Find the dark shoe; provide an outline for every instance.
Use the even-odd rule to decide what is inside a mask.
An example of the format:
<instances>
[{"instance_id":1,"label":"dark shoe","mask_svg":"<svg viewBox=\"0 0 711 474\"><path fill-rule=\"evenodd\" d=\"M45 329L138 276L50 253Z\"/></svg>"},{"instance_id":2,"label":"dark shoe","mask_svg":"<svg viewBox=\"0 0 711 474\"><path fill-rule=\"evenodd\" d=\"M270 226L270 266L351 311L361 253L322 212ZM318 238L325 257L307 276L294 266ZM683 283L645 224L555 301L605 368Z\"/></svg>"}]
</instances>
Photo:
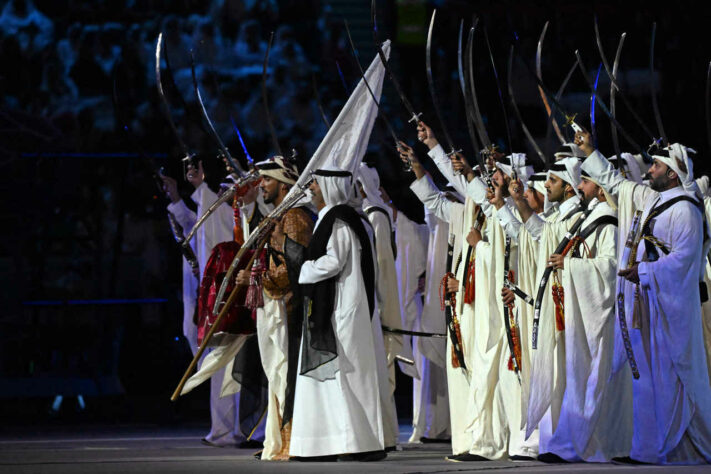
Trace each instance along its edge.
<instances>
[{"instance_id":1,"label":"dark shoe","mask_svg":"<svg viewBox=\"0 0 711 474\"><path fill-rule=\"evenodd\" d=\"M510 460L513 461L534 461L537 459L535 458L530 456L520 455L512 455L514 456L510 456Z\"/></svg>"},{"instance_id":2,"label":"dark shoe","mask_svg":"<svg viewBox=\"0 0 711 474\"><path fill-rule=\"evenodd\" d=\"M397 450L397 446L388 446L390 447L385 447L384 451L387 453L388 452L392 452Z\"/></svg>"},{"instance_id":3,"label":"dark shoe","mask_svg":"<svg viewBox=\"0 0 711 474\"><path fill-rule=\"evenodd\" d=\"M263 448L263 442L255 440L246 440L236 445L240 449L256 449Z\"/></svg>"},{"instance_id":4,"label":"dark shoe","mask_svg":"<svg viewBox=\"0 0 711 474\"><path fill-rule=\"evenodd\" d=\"M420 440L421 443L426 444L434 443L451 444L451 438L443 439L421 437Z\"/></svg>"},{"instance_id":5,"label":"dark shoe","mask_svg":"<svg viewBox=\"0 0 711 474\"><path fill-rule=\"evenodd\" d=\"M261 460L263 450L261 450L253 454L255 459L260 460Z\"/></svg>"},{"instance_id":6,"label":"dark shoe","mask_svg":"<svg viewBox=\"0 0 711 474\"><path fill-rule=\"evenodd\" d=\"M486 461L490 461L489 459L482 456L477 455L468 453L464 453L464 454L449 456L445 458L447 461L454 462L473 462Z\"/></svg>"},{"instance_id":7,"label":"dark shoe","mask_svg":"<svg viewBox=\"0 0 711 474\"><path fill-rule=\"evenodd\" d=\"M388 456L384 449L380 451L375 451L358 453L346 454L338 456L338 462L372 462L384 460Z\"/></svg>"},{"instance_id":8,"label":"dark shoe","mask_svg":"<svg viewBox=\"0 0 711 474\"><path fill-rule=\"evenodd\" d=\"M290 457L290 461L303 462L333 462L338 461L339 456L335 455L328 455L326 456L300 457Z\"/></svg>"},{"instance_id":9,"label":"dark shoe","mask_svg":"<svg viewBox=\"0 0 711 474\"><path fill-rule=\"evenodd\" d=\"M626 465L640 465L649 464L644 462L633 459L628 456L624 456L626 457L616 457L611 459L611 463L613 464Z\"/></svg>"},{"instance_id":10,"label":"dark shoe","mask_svg":"<svg viewBox=\"0 0 711 474\"><path fill-rule=\"evenodd\" d=\"M557 455L548 451L547 453L540 454L537 456L537 460L544 463L553 464L560 464L569 463L569 462Z\"/></svg>"},{"instance_id":11,"label":"dark shoe","mask_svg":"<svg viewBox=\"0 0 711 474\"><path fill-rule=\"evenodd\" d=\"M217 444L206 439L207 438L202 438L201 441L202 444L208 446L212 447L221 448L225 447L227 445L223 445Z\"/></svg>"}]
</instances>

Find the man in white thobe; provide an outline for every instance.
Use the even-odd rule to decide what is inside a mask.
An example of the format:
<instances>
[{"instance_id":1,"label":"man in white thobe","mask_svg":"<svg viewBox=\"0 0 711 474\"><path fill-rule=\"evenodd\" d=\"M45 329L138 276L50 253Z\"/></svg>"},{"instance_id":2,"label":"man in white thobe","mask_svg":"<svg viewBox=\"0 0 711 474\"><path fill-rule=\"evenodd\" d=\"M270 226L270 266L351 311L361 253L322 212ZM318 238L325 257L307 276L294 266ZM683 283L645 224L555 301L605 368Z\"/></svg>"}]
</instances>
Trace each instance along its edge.
<instances>
[{"instance_id":1,"label":"man in white thobe","mask_svg":"<svg viewBox=\"0 0 711 474\"><path fill-rule=\"evenodd\" d=\"M446 441L451 438L446 366L447 348L446 339L438 337L413 337L413 353L420 379L413 379L413 431L409 443ZM438 334L445 334L447 330L444 311L441 307L439 289L442 277L448 270L446 266L449 229L449 224L435 215L425 207L425 219L429 232L425 281L423 308L415 329L420 332Z\"/></svg>"},{"instance_id":2,"label":"man in white thobe","mask_svg":"<svg viewBox=\"0 0 711 474\"><path fill-rule=\"evenodd\" d=\"M399 430L394 394L396 386L395 369L395 357L403 354L403 336L383 329L383 326L389 329L402 329L400 299L395 261L394 235L392 221L392 211L380 196L380 180L376 170L361 163L357 181L360 186L358 192L363 197L362 207L373 233L373 242L377 265L376 293L379 323L382 327L373 327L377 346L382 336L384 343L385 363L387 370L386 380L381 380L384 438L385 450L392 450L397 445Z\"/></svg>"},{"instance_id":3,"label":"man in white thobe","mask_svg":"<svg viewBox=\"0 0 711 474\"><path fill-rule=\"evenodd\" d=\"M385 458L381 405L376 355L371 319L375 303L375 274L369 239L358 213L347 204L353 190L353 177L350 172L330 166L313 172L315 179L311 186L314 197L313 202L319 210L315 230L298 281L305 286L307 313L305 318L296 388L290 455L301 458L332 456L362 461L379 460Z\"/></svg>"},{"instance_id":4,"label":"man in white thobe","mask_svg":"<svg viewBox=\"0 0 711 474\"><path fill-rule=\"evenodd\" d=\"M617 224L614 200L589 176L583 171L578 189L584 207L592 206L567 249L560 253L539 255L539 265L552 267L563 293L562 301L541 314L539 349L544 356L554 353L549 344L563 345L554 349L560 357L549 359L549 365L537 364L532 395L538 401L537 410L545 409L548 402L550 416L544 416L540 426L541 460L550 462L569 461L605 462L628 453L632 430L630 414L631 406L631 391L624 377L612 376L612 364L614 352L615 276L616 262ZM568 232L570 225L569 221L546 223L541 237L544 242L561 242ZM523 199L515 182L510 189L519 201ZM536 363L544 360L536 353Z\"/></svg>"},{"instance_id":5,"label":"man in white thobe","mask_svg":"<svg viewBox=\"0 0 711 474\"><path fill-rule=\"evenodd\" d=\"M288 456L300 334L303 311L301 291L296 281L313 228L313 222L310 212L301 207L294 207L286 211L271 233L267 246L267 258L263 268L259 269L257 281L261 282L263 295L263 306L257 309L257 335L261 360L268 382L268 408L266 418L264 448L260 456L261 460L287 460ZM264 203L279 206L298 178L297 168L279 155L255 164L262 178L261 187ZM237 283L249 286L254 269L243 269L238 272Z\"/></svg>"},{"instance_id":6,"label":"man in white thobe","mask_svg":"<svg viewBox=\"0 0 711 474\"><path fill-rule=\"evenodd\" d=\"M469 424L465 415L469 401L471 362L473 358L473 307L471 303L464 304L464 275L468 264L467 257L474 258L469 251L470 247L465 238L473 224L476 205L471 199L466 199L465 204L450 201L444 194L439 191L424 170L411 147L401 142L399 148L401 159L410 163L417 179L409 186L428 209L436 216L449 224L449 252L451 252L451 266L446 271L454 276L447 278L447 292L455 294L456 303L451 312L457 315L457 323L453 321L456 336L462 359L454 352L450 328L447 332L446 364L452 440L452 455L448 459L455 461L464 461L471 457L469 451L472 447L472 434L468 430ZM465 191L464 177L455 175L451 163L432 133L421 123L420 138L430 149L430 155L445 176L459 190Z\"/></svg>"},{"instance_id":7,"label":"man in white thobe","mask_svg":"<svg viewBox=\"0 0 711 474\"><path fill-rule=\"evenodd\" d=\"M622 286L624 315L618 310L618 316L625 324L617 333L616 361L612 371L632 371L633 404L634 430L630 454L624 461L666 464L685 464L711 462L711 391L705 354L701 316L700 288L705 262L705 229L697 195L698 188L693 180L693 166L687 147L677 144L651 152L654 161L649 171L649 186L640 185L624 179L592 145L588 134L578 133L575 138L588 157L582 166L606 191L617 198L620 238L618 249L622 248L636 211L641 211L639 230L632 249L636 249L636 255L625 268L618 268Z\"/></svg>"}]
</instances>

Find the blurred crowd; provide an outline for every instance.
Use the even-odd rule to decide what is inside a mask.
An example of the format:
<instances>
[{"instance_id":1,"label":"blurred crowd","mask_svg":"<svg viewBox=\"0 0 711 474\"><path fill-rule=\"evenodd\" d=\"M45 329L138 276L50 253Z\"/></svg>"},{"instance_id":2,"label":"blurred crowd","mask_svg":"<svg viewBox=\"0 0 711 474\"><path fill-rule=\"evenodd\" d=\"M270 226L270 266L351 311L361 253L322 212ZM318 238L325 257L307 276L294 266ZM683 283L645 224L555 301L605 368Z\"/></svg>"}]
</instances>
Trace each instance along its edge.
<instances>
[{"instance_id":1,"label":"blurred crowd","mask_svg":"<svg viewBox=\"0 0 711 474\"><path fill-rule=\"evenodd\" d=\"M164 84L179 130L188 144L198 150L204 149L208 139L200 129L199 116L191 115L195 99L190 68L193 53L203 100L221 135L229 142L236 140L230 118L240 127L243 135L258 149L270 140L262 106L260 86L263 62L270 32L275 32L269 60L268 91L277 134L310 149L325 129L313 98L312 75L323 81L321 58L337 59L348 53L340 20L334 20L331 9L317 0L294 1L214 0L207 2L144 2L137 0L121 1L121 10L105 1L91 7L65 2L70 11L57 12L52 3L38 0L10 0L0 13L0 61L8 67L0 83L0 109L13 112L18 128L25 120L36 119L35 130L47 130L48 141L61 137L59 146L74 151L94 151L124 137L116 137L116 116L121 117L140 138L151 137L148 147L163 151L176 140L168 133L156 92L155 55L157 35L163 31L165 48L169 55L173 77L164 69ZM319 84L325 106L333 99L328 88L338 83L335 65L331 63L332 72L326 84ZM112 92L115 88L118 99L118 116L112 102ZM163 127L167 133L154 133Z\"/></svg>"}]
</instances>

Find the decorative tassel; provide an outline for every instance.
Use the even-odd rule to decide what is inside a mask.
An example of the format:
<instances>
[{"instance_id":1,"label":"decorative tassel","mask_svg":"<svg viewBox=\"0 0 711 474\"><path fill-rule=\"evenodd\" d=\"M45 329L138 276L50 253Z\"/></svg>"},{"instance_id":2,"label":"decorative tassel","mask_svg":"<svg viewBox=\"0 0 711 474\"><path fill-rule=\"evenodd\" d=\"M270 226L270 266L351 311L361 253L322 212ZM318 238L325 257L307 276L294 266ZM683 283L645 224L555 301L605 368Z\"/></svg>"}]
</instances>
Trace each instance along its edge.
<instances>
[{"instance_id":1,"label":"decorative tassel","mask_svg":"<svg viewBox=\"0 0 711 474\"><path fill-rule=\"evenodd\" d=\"M454 278L453 273L447 273L440 282L440 297L441 309L443 312L448 305L451 308L452 324L458 345L462 341L460 326L456 311L456 293L451 293L447 299L447 283L449 278ZM457 356L454 345L452 345L451 350L452 367L457 368L462 366ZM461 349L463 354L463 346Z\"/></svg>"},{"instance_id":2,"label":"decorative tassel","mask_svg":"<svg viewBox=\"0 0 711 474\"><path fill-rule=\"evenodd\" d=\"M233 200L234 219L233 236L235 242L239 243L240 246L244 244L244 236L242 227L241 222L241 212L240 208L238 204L238 193L235 193Z\"/></svg>"},{"instance_id":3,"label":"decorative tassel","mask_svg":"<svg viewBox=\"0 0 711 474\"><path fill-rule=\"evenodd\" d=\"M512 317L510 326L514 349L514 353L519 369L521 366L521 357L522 353L520 337L520 333L518 325L514 321ZM510 355L508 363L508 370L514 371L513 356ZM513 305L509 305L509 315L513 314Z\"/></svg>"},{"instance_id":4,"label":"decorative tassel","mask_svg":"<svg viewBox=\"0 0 711 474\"><path fill-rule=\"evenodd\" d=\"M475 297L475 258L472 258L468 265L467 274L467 278L465 282L465 292L463 300L464 304L473 304Z\"/></svg>"},{"instance_id":5,"label":"decorative tassel","mask_svg":"<svg viewBox=\"0 0 711 474\"><path fill-rule=\"evenodd\" d=\"M556 328L559 332L565 330L564 301L564 292L563 288L558 279L556 270L553 275L552 293L552 297L555 304L555 310Z\"/></svg>"},{"instance_id":6,"label":"decorative tassel","mask_svg":"<svg viewBox=\"0 0 711 474\"><path fill-rule=\"evenodd\" d=\"M255 259L251 270L249 287L248 287L245 299L245 306L250 309L254 310L264 306L262 287L262 275L265 269L264 266L264 255L263 252Z\"/></svg>"}]
</instances>

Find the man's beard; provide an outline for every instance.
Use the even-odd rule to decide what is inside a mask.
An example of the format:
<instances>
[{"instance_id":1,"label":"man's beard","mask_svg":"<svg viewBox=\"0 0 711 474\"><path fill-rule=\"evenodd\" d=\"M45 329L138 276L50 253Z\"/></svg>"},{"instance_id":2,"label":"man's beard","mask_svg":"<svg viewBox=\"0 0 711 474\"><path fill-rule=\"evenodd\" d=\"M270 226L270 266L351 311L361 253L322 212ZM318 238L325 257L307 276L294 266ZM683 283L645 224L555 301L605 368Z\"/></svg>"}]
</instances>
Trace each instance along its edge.
<instances>
[{"instance_id":1,"label":"man's beard","mask_svg":"<svg viewBox=\"0 0 711 474\"><path fill-rule=\"evenodd\" d=\"M263 199L265 204L271 204L276 198L278 194L278 190L274 190L274 191L270 193L266 191L264 193Z\"/></svg>"},{"instance_id":2,"label":"man's beard","mask_svg":"<svg viewBox=\"0 0 711 474\"><path fill-rule=\"evenodd\" d=\"M650 188L655 191L660 192L665 190L668 188L670 181L666 175L663 175L656 178L650 177L649 184Z\"/></svg>"}]
</instances>

